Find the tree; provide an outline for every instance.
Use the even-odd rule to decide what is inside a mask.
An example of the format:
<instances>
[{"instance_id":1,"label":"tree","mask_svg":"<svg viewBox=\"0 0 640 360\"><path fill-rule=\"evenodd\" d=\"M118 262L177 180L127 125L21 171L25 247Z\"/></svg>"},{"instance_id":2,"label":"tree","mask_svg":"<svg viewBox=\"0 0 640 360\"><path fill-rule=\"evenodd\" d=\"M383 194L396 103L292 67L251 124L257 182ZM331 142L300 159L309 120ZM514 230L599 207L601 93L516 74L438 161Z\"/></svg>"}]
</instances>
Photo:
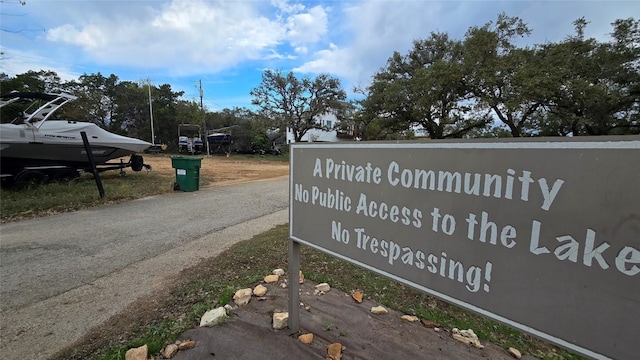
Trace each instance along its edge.
<instances>
[{"instance_id":1,"label":"tree","mask_svg":"<svg viewBox=\"0 0 640 360\"><path fill-rule=\"evenodd\" d=\"M523 136L531 127L530 122L533 115L542 107L545 97L545 91L549 88L545 84L545 68L541 66L535 53L532 49L518 49L513 43L514 39L528 35L531 31L522 20L516 17L509 17L503 13L498 16L496 23L490 22L481 27L473 27L469 29L465 37L464 46L464 60L468 75L465 80L466 85L476 98L480 106L490 109L497 118L508 127L514 137Z\"/></svg>"},{"instance_id":2,"label":"tree","mask_svg":"<svg viewBox=\"0 0 640 360\"><path fill-rule=\"evenodd\" d=\"M351 138L353 139L361 137L358 125L357 116L361 108L361 101L357 100L351 100L347 102L344 102L337 117L341 120L333 127L337 133L337 137L347 138Z\"/></svg>"},{"instance_id":3,"label":"tree","mask_svg":"<svg viewBox=\"0 0 640 360\"><path fill-rule=\"evenodd\" d=\"M546 58L546 68L552 69L552 94L548 106L549 112L543 124L550 124L563 133L570 133L575 136L582 135L598 135L631 134L640 132L640 125L638 121L638 104L640 96L640 39L639 22L633 19L619 20L613 23L613 42L602 43L592 38L585 39L584 30L588 23L583 17L574 21L575 34L559 43L547 44L541 48Z\"/></svg>"},{"instance_id":4,"label":"tree","mask_svg":"<svg viewBox=\"0 0 640 360\"><path fill-rule=\"evenodd\" d=\"M94 123L111 132L120 132L123 130L118 122L114 120L117 103L116 102L116 86L118 82L118 77L112 73L108 78L104 76L100 73L95 74L84 74L79 77L78 81L70 81L64 84L64 90L78 97L76 101L73 102L73 106L68 106L63 108L64 113L72 118Z\"/></svg>"},{"instance_id":5,"label":"tree","mask_svg":"<svg viewBox=\"0 0 640 360\"><path fill-rule=\"evenodd\" d=\"M364 112L371 119L376 119L375 124L392 129L407 132L415 126L420 126L434 139L453 137L460 137L472 129L486 127L487 119L472 112L471 99L463 81L466 76L463 60L462 42L450 39L447 33L433 33L427 39L414 41L412 50L404 56L396 52L388 59L386 67L374 75L373 83L368 89L369 95L363 104Z\"/></svg>"},{"instance_id":6,"label":"tree","mask_svg":"<svg viewBox=\"0 0 640 360\"><path fill-rule=\"evenodd\" d=\"M12 78L3 73L0 82L3 95L4 94L12 91L29 92L39 92L37 93L59 91L61 86L61 80L55 71L41 70L37 72L30 70L23 74L19 74Z\"/></svg>"},{"instance_id":7,"label":"tree","mask_svg":"<svg viewBox=\"0 0 640 360\"><path fill-rule=\"evenodd\" d=\"M365 98L354 102L355 109L353 116L353 123L358 135L361 140L373 140L400 139L409 131L410 123L383 110L385 107L383 100L386 94L385 88L386 82L375 82L366 89L356 89L356 91L365 95ZM379 87L376 92L373 87Z\"/></svg>"},{"instance_id":8,"label":"tree","mask_svg":"<svg viewBox=\"0 0 640 360\"><path fill-rule=\"evenodd\" d=\"M249 92L253 97L252 104L259 106L259 114L270 121L273 128L278 128L282 133L287 127L293 132L295 141L299 142L310 129L323 129L322 125L316 121L318 116L335 111L342 106L342 101L346 99L346 92L341 88L340 80L327 74L320 74L315 79L305 78L299 79L290 71L286 76L280 71L267 70L263 73L261 84Z\"/></svg>"},{"instance_id":9,"label":"tree","mask_svg":"<svg viewBox=\"0 0 640 360\"><path fill-rule=\"evenodd\" d=\"M118 82L116 94L117 111L114 115L113 124L118 126L120 132L123 132L130 136L151 142L151 136L150 119L148 89L136 82L130 81Z\"/></svg>"}]
</instances>

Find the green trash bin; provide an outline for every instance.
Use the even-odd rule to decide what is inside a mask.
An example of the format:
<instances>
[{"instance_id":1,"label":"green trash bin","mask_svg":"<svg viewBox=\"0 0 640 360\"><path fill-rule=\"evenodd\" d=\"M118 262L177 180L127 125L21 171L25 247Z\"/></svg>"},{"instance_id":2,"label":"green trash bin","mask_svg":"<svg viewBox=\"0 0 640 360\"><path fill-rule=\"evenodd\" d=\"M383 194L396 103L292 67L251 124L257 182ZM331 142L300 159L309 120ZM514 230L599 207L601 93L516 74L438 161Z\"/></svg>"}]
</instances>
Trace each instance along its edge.
<instances>
[{"instance_id":1,"label":"green trash bin","mask_svg":"<svg viewBox=\"0 0 640 360\"><path fill-rule=\"evenodd\" d=\"M179 190L187 192L190 191L197 191L199 188L199 173L202 158L196 157L187 157L171 156L172 166L175 170L176 177L176 181L174 185L174 190Z\"/></svg>"}]
</instances>

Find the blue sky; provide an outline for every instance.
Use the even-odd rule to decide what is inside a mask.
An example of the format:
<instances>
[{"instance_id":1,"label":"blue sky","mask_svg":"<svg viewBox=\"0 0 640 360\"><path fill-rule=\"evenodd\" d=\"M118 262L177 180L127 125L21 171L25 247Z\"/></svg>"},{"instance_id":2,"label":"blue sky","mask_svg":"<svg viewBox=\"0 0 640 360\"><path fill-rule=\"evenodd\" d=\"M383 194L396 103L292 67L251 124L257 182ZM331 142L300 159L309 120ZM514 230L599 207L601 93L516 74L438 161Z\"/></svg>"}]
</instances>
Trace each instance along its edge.
<instances>
[{"instance_id":1,"label":"blue sky","mask_svg":"<svg viewBox=\"0 0 640 360\"><path fill-rule=\"evenodd\" d=\"M167 83L176 91L184 91L187 100L199 100L198 83L202 80L205 106L212 111L235 107L252 107L249 91L259 85L263 69L294 71L300 76L313 76L325 72L339 78L351 98L353 86L366 87L376 71L383 67L395 50L406 54L414 40L428 37L431 31L445 32L460 40L468 28L494 20L500 12L522 18L534 32L522 44L535 44L560 41L573 32L572 21L583 16L590 22L586 30L587 36L606 41L613 21L620 18L640 17L640 6L637 1L515 1L402 1L380 0L365 1L223 0L219 1L199 0L27 0L23 6L19 0L0 0L0 45L2 53L0 71L12 76L31 70L54 70L65 80L76 79L84 73L116 74L120 80L138 81L149 78L156 85Z\"/></svg>"}]
</instances>

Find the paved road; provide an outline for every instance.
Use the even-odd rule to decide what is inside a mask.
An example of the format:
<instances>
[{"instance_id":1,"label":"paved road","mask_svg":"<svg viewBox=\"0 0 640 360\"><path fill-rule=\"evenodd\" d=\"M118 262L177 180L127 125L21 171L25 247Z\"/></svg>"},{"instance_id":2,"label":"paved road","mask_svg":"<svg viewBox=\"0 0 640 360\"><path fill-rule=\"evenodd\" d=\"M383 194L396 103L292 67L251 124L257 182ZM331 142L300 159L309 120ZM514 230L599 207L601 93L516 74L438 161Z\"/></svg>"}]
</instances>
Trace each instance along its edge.
<instances>
[{"instance_id":1,"label":"paved road","mask_svg":"<svg viewBox=\"0 0 640 360\"><path fill-rule=\"evenodd\" d=\"M215 256L236 242L247 239L274 226L288 222L288 177L275 180L254 182L190 192L180 192L70 213L0 225L0 353L9 358L45 359L82 336L88 330L116 314L136 299L149 293L167 283L183 269L195 264L200 259Z\"/></svg>"}]
</instances>

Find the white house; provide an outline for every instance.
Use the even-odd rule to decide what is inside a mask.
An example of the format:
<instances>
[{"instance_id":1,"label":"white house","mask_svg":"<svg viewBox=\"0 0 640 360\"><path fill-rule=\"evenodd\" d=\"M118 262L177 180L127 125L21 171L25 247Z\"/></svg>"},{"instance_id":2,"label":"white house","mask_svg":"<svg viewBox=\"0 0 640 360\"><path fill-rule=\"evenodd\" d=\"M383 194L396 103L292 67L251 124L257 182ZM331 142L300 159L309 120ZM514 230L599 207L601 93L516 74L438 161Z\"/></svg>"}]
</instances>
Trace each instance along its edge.
<instances>
[{"instance_id":1,"label":"white house","mask_svg":"<svg viewBox=\"0 0 640 360\"><path fill-rule=\"evenodd\" d=\"M332 130L310 129L302 138L302 142L328 142L349 141L353 141L353 130L349 133L340 132L334 128L339 122L339 121L334 113L326 113L316 118L316 122L325 128ZM293 131L289 128L287 128L287 144L295 142L295 137Z\"/></svg>"}]
</instances>

